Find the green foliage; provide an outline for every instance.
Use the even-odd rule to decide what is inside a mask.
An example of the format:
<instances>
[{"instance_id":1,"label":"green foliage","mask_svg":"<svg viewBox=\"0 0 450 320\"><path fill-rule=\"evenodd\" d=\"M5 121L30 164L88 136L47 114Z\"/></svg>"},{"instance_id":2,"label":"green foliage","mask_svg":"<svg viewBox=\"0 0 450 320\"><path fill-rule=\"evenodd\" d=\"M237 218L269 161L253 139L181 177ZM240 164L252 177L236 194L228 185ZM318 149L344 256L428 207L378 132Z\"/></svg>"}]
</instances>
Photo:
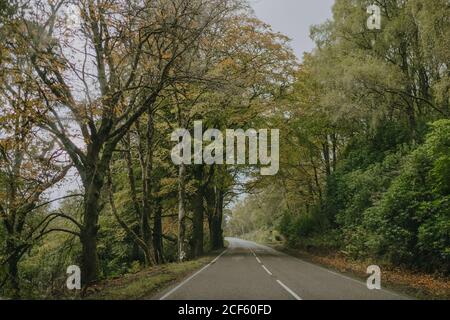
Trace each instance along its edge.
<instances>
[{"instance_id":1,"label":"green foliage","mask_svg":"<svg viewBox=\"0 0 450 320\"><path fill-rule=\"evenodd\" d=\"M339 182L334 186L341 196L342 202L340 205L341 209L336 216L336 221L338 225L347 226L361 223L362 215L365 209L369 208L378 200L382 193L386 191L394 177L398 174L398 170L406 153L403 149L395 153L387 155L385 159L381 162L376 162L364 169L355 169L346 173L339 170L335 175L335 180Z\"/></svg>"},{"instance_id":2,"label":"green foliage","mask_svg":"<svg viewBox=\"0 0 450 320\"><path fill-rule=\"evenodd\" d=\"M294 244L301 238L310 236L316 229L316 225L314 220L312 216L308 214L295 216L289 213L285 213L282 218L279 225L279 229L282 234L287 238L290 244Z\"/></svg>"},{"instance_id":3,"label":"green foliage","mask_svg":"<svg viewBox=\"0 0 450 320\"><path fill-rule=\"evenodd\" d=\"M160 228L164 239L160 262L177 261L178 243L193 242L194 225L201 231L212 218L226 216L226 234L264 242L285 239L289 245L313 249L340 250L355 258L372 258L429 271L450 273L450 74L448 69L450 58L450 7L447 0L376 1L382 10L382 29L375 32L366 29L366 8L372 0L335 0L333 19L311 29L317 47L312 54L306 54L299 69L286 36L271 31L270 27L237 7L209 32L174 63L168 73L171 85L157 94L155 104L141 105L161 70L171 56L171 52L155 52L146 44L122 50L120 45L98 52L109 65L97 78L109 82L100 86L121 93L116 106L110 106L111 94L102 94L94 101L77 100L70 108L81 129L87 154L86 159L100 159L111 144L96 134L115 132L128 119L134 119L134 112L121 114L128 104L149 113L137 119L114 150L111 163L93 163L79 172L82 176L91 172L87 167L104 170L95 180L102 180L107 173L111 175L111 201L106 190L94 190L100 192L98 219L86 219L81 203L65 202L59 209L83 226L89 221L99 231L95 241L103 279L131 273L124 285L99 294L101 298L143 298L156 288L199 266L197 262L168 265L154 274L142 270L144 263L153 263L139 246L150 248L152 228ZM208 128L279 128L281 136L279 173L275 176L254 176L255 167L227 166L204 166L200 175L190 166L183 177L170 160L170 134L175 127L189 127L193 120L201 120ZM31 71L27 62L29 46L15 16L14 8L8 1L0 0L0 41L0 55L2 81L11 80L13 89L31 90L30 108L64 104L69 96L79 97L58 73L72 70L69 60L53 56L53 48L30 52L43 72ZM81 243L75 236L79 228L57 220L48 226L65 228L66 233L49 233L32 243L19 263L18 283L23 297L50 297L62 293L67 265L81 264ZM6 224L0 222L0 244L21 244L29 240L8 235ZM27 232L51 211L44 206L39 213L26 218ZM5 110L20 99L7 89L0 98ZM9 183L0 169L0 196L10 202L8 193ZM133 55L140 60L134 69L138 86L128 80ZM194 210L204 204L204 222L194 223ZM104 12L100 9L98 14L82 16L94 21L82 24L89 29ZM222 210L237 194L241 198L230 213ZM55 113L48 111L30 115L30 123ZM64 138L60 142L73 158L73 146ZM1 245L0 263L7 257L8 245ZM55 44L68 42L58 36L72 32L55 32ZM186 239L176 239L180 226L186 227ZM117 43L132 44L123 31ZM0 286L8 270L0 264ZM57 94L44 102L41 96L45 92ZM177 220L177 210L186 212L186 219ZM214 238L205 233L203 243L214 242ZM40 146L20 142L37 152ZM155 223L158 212L163 217L161 224ZM30 37L39 39L46 47L47 37ZM26 186L34 178L15 183ZM141 281L141 275L153 277L151 281ZM144 53L162 60L144 59ZM90 112L79 112L78 106L83 106ZM239 195L245 183L247 195ZM28 165L33 174L38 168ZM75 151L75 165L80 160ZM137 242L133 234L145 242Z\"/></svg>"},{"instance_id":4,"label":"green foliage","mask_svg":"<svg viewBox=\"0 0 450 320\"><path fill-rule=\"evenodd\" d=\"M242 237L256 230L260 231L273 230L277 223L277 221L281 216L280 209L282 209L283 203L282 196L278 190L272 187L267 189L262 193L258 193L253 195L249 195L244 201L236 206L230 216L226 225L226 232L230 235Z\"/></svg>"},{"instance_id":5,"label":"green foliage","mask_svg":"<svg viewBox=\"0 0 450 320\"><path fill-rule=\"evenodd\" d=\"M352 152L339 169L328 179L327 192L321 208L300 214L284 213L278 224L278 229L286 238L289 245L323 249L333 247L340 248L354 258L376 258L389 263L406 265L428 271L449 272L450 258L450 195L449 191L450 175L449 167L450 143L450 120L440 120L430 125L430 131L423 143L415 148L399 145L396 152L386 152L384 158L380 161L373 160L371 165L361 166L361 163L352 159ZM325 222L332 218L330 226ZM355 168L350 164L356 164Z\"/></svg>"},{"instance_id":6,"label":"green foliage","mask_svg":"<svg viewBox=\"0 0 450 320\"><path fill-rule=\"evenodd\" d=\"M381 162L377 162L364 169L357 169L347 173L340 171L333 177L334 183L329 185L335 190L326 198L326 203L332 202L326 208L335 207L337 224L342 231L341 245L346 252L355 257L376 257L397 264L404 264L428 270L439 270L448 273L450 244L449 187L450 175L448 170L450 149L450 120L441 120L431 124L431 130L424 143L412 151L408 148L400 147L396 153L388 154ZM350 170L347 164L344 171Z\"/></svg>"},{"instance_id":7,"label":"green foliage","mask_svg":"<svg viewBox=\"0 0 450 320\"><path fill-rule=\"evenodd\" d=\"M337 0L333 8L333 18L322 25L313 27L311 34L317 45L315 52L305 56L282 114L280 124L287 134L281 149L281 167L279 176L259 181L264 191L275 185L282 191L280 212L285 212L279 220L278 228L290 245L339 249L354 258L369 258L433 272L450 272L449 243L450 142L448 62L450 58L448 41L450 8L444 0L413 0L405 2L387 1L378 3L382 13L382 29L376 32L367 30L365 8L373 2L363 0Z\"/></svg>"},{"instance_id":8,"label":"green foliage","mask_svg":"<svg viewBox=\"0 0 450 320\"><path fill-rule=\"evenodd\" d=\"M296 247L300 247L306 250L320 251L324 251L336 249L338 246L339 233L334 230L329 228L328 223L325 216L320 214L318 211L314 214L310 214L294 215L288 212L285 212L277 227L279 231L286 239L289 246Z\"/></svg>"},{"instance_id":9,"label":"green foliage","mask_svg":"<svg viewBox=\"0 0 450 320\"><path fill-rule=\"evenodd\" d=\"M100 261L102 262L101 266L102 274L105 276L117 276L125 273L132 267L133 261L130 257L132 257L132 241L127 236L125 231L123 231L114 219L110 216L104 216L100 218L103 227L100 231L98 248Z\"/></svg>"},{"instance_id":10,"label":"green foliage","mask_svg":"<svg viewBox=\"0 0 450 320\"><path fill-rule=\"evenodd\" d=\"M408 149L407 144L409 140L409 134L404 124L390 120L386 120L377 126L366 134L354 137L342 152L342 160L340 164L340 172L349 172L360 169L364 170L371 165L384 161L385 157L389 156L393 153L396 153L400 146L406 146L403 148Z\"/></svg>"},{"instance_id":11,"label":"green foliage","mask_svg":"<svg viewBox=\"0 0 450 320\"><path fill-rule=\"evenodd\" d=\"M7 17L11 15L15 12L16 8L14 4L8 0L0 0L0 18L2 18ZM1 27L1 23L0 25Z\"/></svg>"},{"instance_id":12,"label":"green foliage","mask_svg":"<svg viewBox=\"0 0 450 320\"><path fill-rule=\"evenodd\" d=\"M308 212L293 213L286 210L284 213L277 226L277 230L285 237L290 245L302 244L303 240L307 238L313 237L330 229L330 224L328 218L320 208L321 207L316 207Z\"/></svg>"},{"instance_id":13,"label":"green foliage","mask_svg":"<svg viewBox=\"0 0 450 320\"><path fill-rule=\"evenodd\" d=\"M431 125L432 129L425 142L408 156L406 163L401 168L400 175L395 179L379 201L364 213L365 220L363 224L368 232L368 237L374 237L379 240L372 243L373 250L380 256L384 256L396 263L404 263L430 270L440 269L445 272L449 272L450 258L450 239L449 234L450 228L449 193L448 184L450 180L448 156L450 152L450 120L441 120Z\"/></svg>"},{"instance_id":14,"label":"green foliage","mask_svg":"<svg viewBox=\"0 0 450 320\"><path fill-rule=\"evenodd\" d=\"M28 257L20 263L20 268L21 296L24 298L35 299L50 298L63 295L68 293L65 286L65 282L67 277L66 270L68 266L80 263L78 259L81 248L74 237L56 233L47 237L44 242L37 246L29 253Z\"/></svg>"}]
</instances>

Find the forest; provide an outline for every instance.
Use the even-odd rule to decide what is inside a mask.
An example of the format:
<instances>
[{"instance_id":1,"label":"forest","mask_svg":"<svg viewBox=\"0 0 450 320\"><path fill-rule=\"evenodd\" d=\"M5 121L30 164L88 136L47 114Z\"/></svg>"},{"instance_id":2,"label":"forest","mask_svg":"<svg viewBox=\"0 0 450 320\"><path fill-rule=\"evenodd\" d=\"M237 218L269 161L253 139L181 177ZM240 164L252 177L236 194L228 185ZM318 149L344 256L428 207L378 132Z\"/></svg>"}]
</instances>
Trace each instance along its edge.
<instances>
[{"instance_id":1,"label":"forest","mask_svg":"<svg viewBox=\"0 0 450 320\"><path fill-rule=\"evenodd\" d=\"M333 10L333 20L311 28L311 35L317 44L314 52L307 54L296 72L290 93L282 97L278 105L283 107L275 121L281 132L280 171L276 177L262 177L252 183L252 193L236 207L229 229L230 233L263 241L286 239L289 246L311 251L333 252L340 251L353 259L368 259L430 273L449 275L450 268L450 121L449 117L450 7L446 1L376 1L382 12L382 25L380 30L364 30L366 1L336 1Z\"/></svg>"},{"instance_id":2,"label":"forest","mask_svg":"<svg viewBox=\"0 0 450 320\"><path fill-rule=\"evenodd\" d=\"M332 19L310 28L316 49L297 58L290 45L290 39L256 17L246 0L0 0L0 296L14 298L52 298L66 296L67 266L80 265L83 289L102 281L156 266L191 261L225 247L224 234L263 242L280 241L289 247L310 250L341 251L354 260L370 257L378 261L447 277L450 270L450 6L447 0L335 0ZM274 175L260 175L263 164L174 164L170 156L175 144L170 135L181 127L192 131L197 121L202 121L203 130L279 129L279 171ZM366 8L375 2L381 9L381 29L368 30Z\"/></svg>"}]
</instances>

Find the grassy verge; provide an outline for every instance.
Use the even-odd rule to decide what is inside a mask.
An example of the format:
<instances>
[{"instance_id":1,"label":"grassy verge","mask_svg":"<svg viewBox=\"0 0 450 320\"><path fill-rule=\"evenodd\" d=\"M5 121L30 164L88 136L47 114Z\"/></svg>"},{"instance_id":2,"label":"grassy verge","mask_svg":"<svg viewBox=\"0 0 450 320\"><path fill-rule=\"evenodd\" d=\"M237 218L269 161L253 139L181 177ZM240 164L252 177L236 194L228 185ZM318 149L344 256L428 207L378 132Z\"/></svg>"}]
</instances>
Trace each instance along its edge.
<instances>
[{"instance_id":1,"label":"grassy verge","mask_svg":"<svg viewBox=\"0 0 450 320\"><path fill-rule=\"evenodd\" d=\"M130 274L113 279L107 280L89 289L89 293L85 299L94 300L131 300L146 299L150 298L160 290L165 288L177 281L185 277L210 262L217 254L213 253L196 260L179 263L173 263L146 269L134 274Z\"/></svg>"},{"instance_id":2,"label":"grassy verge","mask_svg":"<svg viewBox=\"0 0 450 320\"><path fill-rule=\"evenodd\" d=\"M273 248L288 254L327 268L358 278L364 281L367 279L366 269L370 265L380 265L382 272L382 284L385 288L397 291L419 299L440 300L450 300L450 279L444 276L427 274L389 265L384 265L371 261L358 261L350 259L338 252L319 253L313 252L309 252L299 249L293 249L278 245Z\"/></svg>"}]
</instances>

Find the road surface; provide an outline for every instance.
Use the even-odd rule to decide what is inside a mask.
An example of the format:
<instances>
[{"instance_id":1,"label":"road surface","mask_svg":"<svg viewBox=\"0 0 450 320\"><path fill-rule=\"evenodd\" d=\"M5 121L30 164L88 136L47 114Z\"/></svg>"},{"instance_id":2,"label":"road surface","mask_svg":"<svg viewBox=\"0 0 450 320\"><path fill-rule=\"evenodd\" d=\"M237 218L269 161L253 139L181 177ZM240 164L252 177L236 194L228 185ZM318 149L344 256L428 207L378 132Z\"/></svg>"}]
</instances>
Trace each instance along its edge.
<instances>
[{"instance_id":1,"label":"road surface","mask_svg":"<svg viewBox=\"0 0 450 320\"><path fill-rule=\"evenodd\" d=\"M229 245L225 251L208 265L177 284L158 294L155 299L166 300L340 300L344 299L355 300L393 300L408 299L404 296L387 290L369 290L364 282L342 275L318 266L287 255L271 248L248 241L232 238L227 238Z\"/></svg>"}]
</instances>

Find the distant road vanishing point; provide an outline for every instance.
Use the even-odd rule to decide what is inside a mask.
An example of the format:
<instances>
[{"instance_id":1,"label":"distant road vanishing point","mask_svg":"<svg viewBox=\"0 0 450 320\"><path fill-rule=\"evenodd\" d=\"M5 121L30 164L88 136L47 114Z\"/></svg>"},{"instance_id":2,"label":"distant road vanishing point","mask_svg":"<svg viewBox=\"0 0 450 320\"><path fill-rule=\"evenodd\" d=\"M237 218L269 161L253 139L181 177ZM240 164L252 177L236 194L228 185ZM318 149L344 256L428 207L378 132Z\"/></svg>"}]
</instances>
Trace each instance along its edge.
<instances>
[{"instance_id":1,"label":"distant road vanishing point","mask_svg":"<svg viewBox=\"0 0 450 320\"><path fill-rule=\"evenodd\" d=\"M252 242L234 238L226 238L230 246L219 256L206 266L177 284L156 295L153 299L168 300L402 300L410 298L388 290L369 290L364 282L304 261L277 251L271 248Z\"/></svg>"}]
</instances>

